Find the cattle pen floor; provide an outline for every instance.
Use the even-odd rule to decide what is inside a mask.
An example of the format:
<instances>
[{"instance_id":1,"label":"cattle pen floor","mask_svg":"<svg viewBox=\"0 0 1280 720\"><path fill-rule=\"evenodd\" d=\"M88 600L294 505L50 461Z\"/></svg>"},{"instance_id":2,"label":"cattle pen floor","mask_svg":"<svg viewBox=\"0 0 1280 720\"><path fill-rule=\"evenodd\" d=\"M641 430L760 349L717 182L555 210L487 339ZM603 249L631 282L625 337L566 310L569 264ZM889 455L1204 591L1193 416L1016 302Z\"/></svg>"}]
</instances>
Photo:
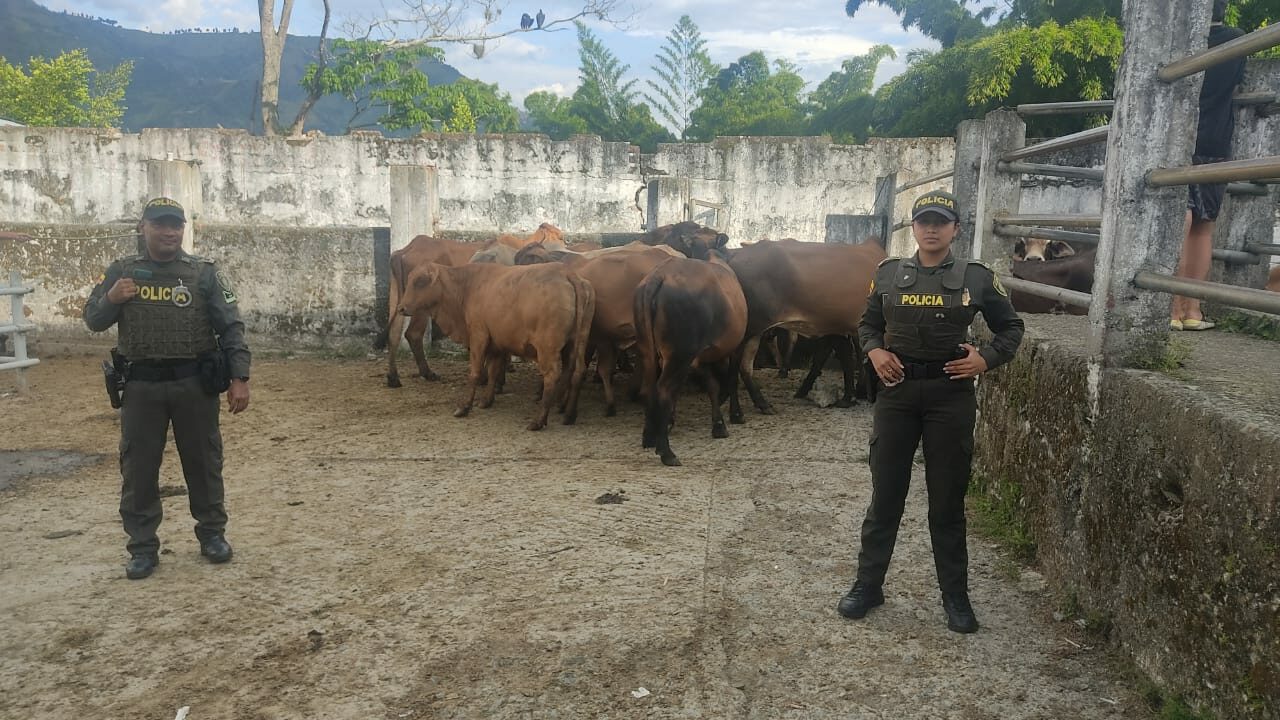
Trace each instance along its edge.
<instances>
[{"instance_id":1,"label":"cattle pen floor","mask_svg":"<svg viewBox=\"0 0 1280 720\"><path fill-rule=\"evenodd\" d=\"M232 563L213 567L200 559L172 444L162 472L166 514L160 568L146 581L127 581L118 513L117 420L105 401L97 357L48 359L30 372L31 394L17 397L7 376L0 379L0 495L0 718L170 719L185 705L191 720L278 718L1151 718L1126 676L1071 619L1055 620L1055 600L1036 577L971 530L972 594L983 630L969 637L947 632L936 589L919 470L912 492L883 606L861 622L844 621L833 608L853 575L856 535L871 490L865 461L870 409L825 409L790 397L797 381L761 371L778 416L751 415L724 440L711 440L704 397L684 395L672 441L685 466L668 469L639 445L641 410L623 401L616 418L605 418L598 385L585 386L580 424L528 433L533 379L528 366L516 369L494 408L451 418L465 368L459 361L435 360L444 382L407 381L401 390L383 387L381 360L263 359L255 363L250 411L223 419Z\"/></svg>"}]
</instances>

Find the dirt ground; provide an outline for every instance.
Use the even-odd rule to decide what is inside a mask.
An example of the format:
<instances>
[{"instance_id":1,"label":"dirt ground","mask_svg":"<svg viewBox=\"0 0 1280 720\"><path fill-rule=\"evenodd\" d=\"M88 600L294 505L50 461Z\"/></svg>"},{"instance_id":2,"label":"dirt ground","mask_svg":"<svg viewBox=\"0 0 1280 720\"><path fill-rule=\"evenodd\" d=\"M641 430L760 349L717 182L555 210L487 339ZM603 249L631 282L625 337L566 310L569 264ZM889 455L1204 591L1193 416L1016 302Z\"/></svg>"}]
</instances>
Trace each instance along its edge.
<instances>
[{"instance_id":1,"label":"dirt ground","mask_svg":"<svg viewBox=\"0 0 1280 720\"><path fill-rule=\"evenodd\" d=\"M232 563L214 567L199 557L173 444L161 474L167 496L161 565L151 579L128 582L118 513L117 423L103 393L96 357L49 359L30 372L33 391L19 398L10 375L0 375L0 470L10 482L0 502L0 718L170 719L185 705L191 720L278 718L1053 718L1148 718L1150 714L1119 671L1070 619L1054 621L1054 601L1034 572L1011 565L989 541L971 535L972 595L983 629L970 637L947 632L933 575L921 481L915 482L886 589L887 603L861 622L845 621L833 609L854 573L855 529L870 497L865 453L869 408L825 409L790 397L797 379L765 382L779 415L753 415L726 440L711 440L704 398L685 395L672 441L685 466L668 469L639 446L641 411L624 402L616 418L604 418L598 385L585 387L579 426L524 430L532 411L532 373L520 367L494 408L460 420L450 416L466 369L457 361L435 361L445 380L434 385L415 378L398 391L383 387L381 360L266 359L255 362L250 411L223 419Z\"/></svg>"}]
</instances>

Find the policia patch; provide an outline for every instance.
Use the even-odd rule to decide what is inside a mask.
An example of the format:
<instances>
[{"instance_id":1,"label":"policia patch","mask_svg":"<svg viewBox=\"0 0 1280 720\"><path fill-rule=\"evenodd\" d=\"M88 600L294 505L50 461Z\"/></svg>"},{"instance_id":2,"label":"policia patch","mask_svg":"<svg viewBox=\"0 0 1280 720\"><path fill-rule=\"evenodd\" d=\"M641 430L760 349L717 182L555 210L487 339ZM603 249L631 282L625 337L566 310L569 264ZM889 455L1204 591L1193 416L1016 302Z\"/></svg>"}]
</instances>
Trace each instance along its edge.
<instances>
[{"instance_id":1,"label":"policia patch","mask_svg":"<svg viewBox=\"0 0 1280 720\"><path fill-rule=\"evenodd\" d=\"M232 288L229 280L223 271L220 270L216 272L216 278L221 289L224 299L227 304L232 304L236 303L238 298Z\"/></svg>"},{"instance_id":2,"label":"policia patch","mask_svg":"<svg viewBox=\"0 0 1280 720\"><path fill-rule=\"evenodd\" d=\"M896 299L896 305L900 307L923 307L927 308L940 307L951 307L952 297L949 295L930 293L898 293Z\"/></svg>"}]
</instances>

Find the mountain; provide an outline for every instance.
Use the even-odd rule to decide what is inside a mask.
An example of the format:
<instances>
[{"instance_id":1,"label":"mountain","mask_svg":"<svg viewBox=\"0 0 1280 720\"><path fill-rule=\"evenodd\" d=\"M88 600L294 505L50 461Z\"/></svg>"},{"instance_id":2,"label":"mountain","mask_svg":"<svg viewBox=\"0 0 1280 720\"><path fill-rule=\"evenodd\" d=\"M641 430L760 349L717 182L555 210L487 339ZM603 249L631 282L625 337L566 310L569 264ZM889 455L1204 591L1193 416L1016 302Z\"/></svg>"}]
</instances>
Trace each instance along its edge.
<instances>
[{"instance_id":1,"label":"mountain","mask_svg":"<svg viewBox=\"0 0 1280 720\"><path fill-rule=\"evenodd\" d=\"M258 129L261 124L256 101L262 66L262 46L258 31L159 34L124 28L109 21L49 10L30 0L0 0L0 54L10 63L25 66L31 56L54 57L65 51L84 48L97 69L106 70L128 59L134 62L133 76L127 92L123 129L134 132L147 127L213 127ZM305 95L298 84L308 63L314 62L319 37L289 35L283 55L280 94L282 123L292 120ZM318 129L327 134L343 134L354 107L342 97L327 97L318 102L308 116L306 129ZM433 84L450 84L462 76L452 66L427 59L419 65Z\"/></svg>"}]
</instances>

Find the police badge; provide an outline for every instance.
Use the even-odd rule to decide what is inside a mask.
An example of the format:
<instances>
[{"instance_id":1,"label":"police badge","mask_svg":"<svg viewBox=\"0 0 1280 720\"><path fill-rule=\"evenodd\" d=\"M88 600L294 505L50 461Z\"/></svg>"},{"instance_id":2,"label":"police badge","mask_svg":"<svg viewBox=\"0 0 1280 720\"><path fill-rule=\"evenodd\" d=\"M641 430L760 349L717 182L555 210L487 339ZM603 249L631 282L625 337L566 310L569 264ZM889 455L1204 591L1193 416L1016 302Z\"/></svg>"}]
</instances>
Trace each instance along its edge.
<instances>
[{"instance_id":1,"label":"police badge","mask_svg":"<svg viewBox=\"0 0 1280 720\"><path fill-rule=\"evenodd\" d=\"M185 285L181 279L173 290L172 295L172 302L178 307L186 307L192 304L193 297L190 291Z\"/></svg>"}]
</instances>

